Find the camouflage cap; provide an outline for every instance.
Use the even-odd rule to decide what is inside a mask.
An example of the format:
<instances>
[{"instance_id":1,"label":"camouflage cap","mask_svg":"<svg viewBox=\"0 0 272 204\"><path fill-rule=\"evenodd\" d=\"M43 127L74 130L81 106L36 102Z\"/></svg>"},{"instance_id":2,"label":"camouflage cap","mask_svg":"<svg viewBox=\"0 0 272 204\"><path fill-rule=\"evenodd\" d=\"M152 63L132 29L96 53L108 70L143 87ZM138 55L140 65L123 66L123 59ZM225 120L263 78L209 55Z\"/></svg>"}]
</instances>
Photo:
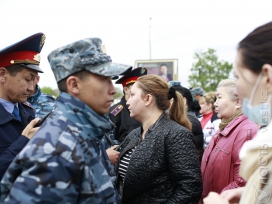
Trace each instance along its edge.
<instances>
[{"instance_id":1,"label":"camouflage cap","mask_svg":"<svg viewBox=\"0 0 272 204\"><path fill-rule=\"evenodd\" d=\"M170 81L167 83L171 86L175 86L177 85L181 86L181 82L179 81Z\"/></svg>"},{"instance_id":2,"label":"camouflage cap","mask_svg":"<svg viewBox=\"0 0 272 204\"><path fill-rule=\"evenodd\" d=\"M205 93L205 92L202 88L198 87L191 89L190 91L193 97L195 95L201 95L202 97Z\"/></svg>"},{"instance_id":3,"label":"camouflage cap","mask_svg":"<svg viewBox=\"0 0 272 204\"><path fill-rule=\"evenodd\" d=\"M57 82L61 81L71 75L84 69L98 75L107 76L113 76L122 75L126 73L131 71L132 66L128 65L120 64L112 62L111 57L107 55L101 39L97 38L88 38L86 39L80 40L65 46L59 48L51 52L48 56L48 60Z\"/></svg>"}]
</instances>

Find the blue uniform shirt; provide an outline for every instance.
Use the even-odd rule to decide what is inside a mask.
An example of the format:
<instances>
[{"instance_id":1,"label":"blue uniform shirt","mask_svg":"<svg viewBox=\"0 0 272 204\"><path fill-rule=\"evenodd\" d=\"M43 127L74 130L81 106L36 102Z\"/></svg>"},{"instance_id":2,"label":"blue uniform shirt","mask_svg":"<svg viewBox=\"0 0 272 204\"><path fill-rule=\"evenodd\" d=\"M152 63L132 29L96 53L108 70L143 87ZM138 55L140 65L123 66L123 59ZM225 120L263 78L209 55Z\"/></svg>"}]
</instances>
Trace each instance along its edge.
<instances>
[{"instance_id":1,"label":"blue uniform shirt","mask_svg":"<svg viewBox=\"0 0 272 204\"><path fill-rule=\"evenodd\" d=\"M15 104L18 109L19 111L18 104L18 103L13 104L15 103L13 103L5 100L1 98L0 99L0 103L6 110L8 112L12 114L14 107Z\"/></svg>"}]
</instances>

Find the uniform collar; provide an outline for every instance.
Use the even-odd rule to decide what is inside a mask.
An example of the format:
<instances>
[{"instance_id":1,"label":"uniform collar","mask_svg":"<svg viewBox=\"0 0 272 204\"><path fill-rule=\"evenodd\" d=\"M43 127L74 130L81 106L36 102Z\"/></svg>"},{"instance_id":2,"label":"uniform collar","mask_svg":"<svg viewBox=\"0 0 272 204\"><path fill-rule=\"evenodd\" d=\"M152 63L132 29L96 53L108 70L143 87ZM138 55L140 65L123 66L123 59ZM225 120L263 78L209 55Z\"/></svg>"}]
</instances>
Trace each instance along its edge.
<instances>
[{"instance_id":1,"label":"uniform collar","mask_svg":"<svg viewBox=\"0 0 272 204\"><path fill-rule=\"evenodd\" d=\"M36 87L36 91L34 95L31 96L26 100L32 104L36 102L41 94L41 91L39 86L37 84Z\"/></svg>"},{"instance_id":2,"label":"uniform collar","mask_svg":"<svg viewBox=\"0 0 272 204\"><path fill-rule=\"evenodd\" d=\"M61 92L57 100L57 103L60 102L65 105L67 111L63 112L63 115L69 119L70 120L79 124L84 129L91 134L89 135L91 136L100 139L102 139L103 135L113 129L113 125L106 116L107 115L100 115L95 112L88 106L84 103L78 99L65 92Z\"/></svg>"},{"instance_id":3,"label":"uniform collar","mask_svg":"<svg viewBox=\"0 0 272 204\"><path fill-rule=\"evenodd\" d=\"M243 121L247 119L247 117L243 114L238 117L234 119L226 126L222 132L219 133L223 136L228 136L230 131L233 129Z\"/></svg>"},{"instance_id":4,"label":"uniform collar","mask_svg":"<svg viewBox=\"0 0 272 204\"><path fill-rule=\"evenodd\" d=\"M21 117L22 115L25 117L22 117L22 123L25 127L28 123L28 121L27 120L30 115L33 118L35 118L33 113L31 113L28 111L27 110L25 106L26 106L25 104L17 103L17 106L19 110ZM0 104L0 125L7 123L10 121L15 119L15 117L5 109L1 103ZM12 112L15 104L11 103L12 105Z\"/></svg>"},{"instance_id":5,"label":"uniform collar","mask_svg":"<svg viewBox=\"0 0 272 204\"><path fill-rule=\"evenodd\" d=\"M3 100L5 99L0 98L0 103L7 112L12 113L14 108L14 104L19 110L18 103L13 103L9 101ZM2 118L2 115L1 116Z\"/></svg>"}]
</instances>

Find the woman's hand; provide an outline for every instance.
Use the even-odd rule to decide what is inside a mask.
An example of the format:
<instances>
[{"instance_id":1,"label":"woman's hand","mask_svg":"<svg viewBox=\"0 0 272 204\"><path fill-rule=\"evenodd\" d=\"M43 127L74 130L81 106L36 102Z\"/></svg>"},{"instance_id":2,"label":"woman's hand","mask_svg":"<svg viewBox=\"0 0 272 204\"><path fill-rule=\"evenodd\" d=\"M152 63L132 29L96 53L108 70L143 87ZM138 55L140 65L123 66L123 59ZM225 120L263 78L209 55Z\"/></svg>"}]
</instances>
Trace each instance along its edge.
<instances>
[{"instance_id":1,"label":"woman's hand","mask_svg":"<svg viewBox=\"0 0 272 204\"><path fill-rule=\"evenodd\" d=\"M226 200L231 203L239 203L242 193L245 187L241 187L239 188L227 190L221 193L220 196Z\"/></svg>"},{"instance_id":2,"label":"woman's hand","mask_svg":"<svg viewBox=\"0 0 272 204\"><path fill-rule=\"evenodd\" d=\"M213 192L210 192L208 196L207 197L203 199L203 203L206 204L229 204L229 202L223 198L217 193Z\"/></svg>"}]
</instances>

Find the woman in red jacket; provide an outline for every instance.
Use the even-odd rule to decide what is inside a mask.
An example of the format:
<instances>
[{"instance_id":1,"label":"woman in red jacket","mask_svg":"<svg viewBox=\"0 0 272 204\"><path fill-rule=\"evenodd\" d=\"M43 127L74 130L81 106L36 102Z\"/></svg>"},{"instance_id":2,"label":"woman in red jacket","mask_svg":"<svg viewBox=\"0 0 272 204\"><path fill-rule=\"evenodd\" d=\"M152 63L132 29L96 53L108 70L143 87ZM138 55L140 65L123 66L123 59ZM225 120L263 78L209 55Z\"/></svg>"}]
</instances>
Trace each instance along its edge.
<instances>
[{"instance_id":1,"label":"woman in red jacket","mask_svg":"<svg viewBox=\"0 0 272 204\"><path fill-rule=\"evenodd\" d=\"M203 184L203 189L202 198L205 198L211 191L219 193L225 190L244 186L246 182L239 174L240 160L238 155L242 146L247 140L251 140L258 130L259 128L255 123L251 121L242 113L240 100L234 93L236 86L235 80L227 79L219 83L216 94L217 98L215 105L215 110L218 114L218 116L221 120L219 127L220 131L216 133L207 147L206 148L202 160L201 168Z\"/></svg>"}]
</instances>

